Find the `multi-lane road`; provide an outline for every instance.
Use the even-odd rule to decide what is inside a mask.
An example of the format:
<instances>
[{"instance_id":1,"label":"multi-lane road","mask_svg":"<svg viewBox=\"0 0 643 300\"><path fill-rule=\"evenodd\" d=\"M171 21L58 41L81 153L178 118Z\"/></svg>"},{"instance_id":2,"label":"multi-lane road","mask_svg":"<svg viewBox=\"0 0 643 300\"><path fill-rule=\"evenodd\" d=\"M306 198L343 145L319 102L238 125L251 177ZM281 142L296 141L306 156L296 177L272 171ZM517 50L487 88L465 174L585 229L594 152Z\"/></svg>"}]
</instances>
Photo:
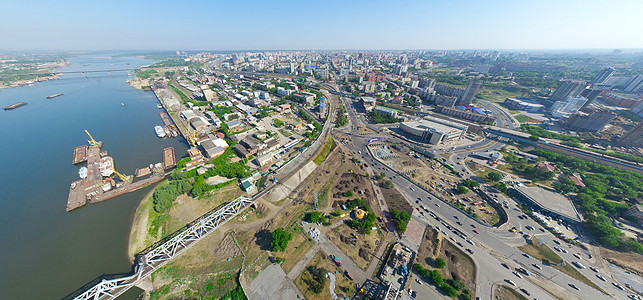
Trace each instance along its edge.
<instances>
[{"instance_id":1,"label":"multi-lane road","mask_svg":"<svg viewBox=\"0 0 643 300\"><path fill-rule=\"evenodd\" d=\"M607 269L599 270L596 257L589 259L588 253L557 239L555 236L541 228L537 223L529 218L519 219L523 214L512 200L500 195L496 195L501 202L507 200L509 207L507 211L509 222L499 228L483 226L459 210L443 202L393 170L387 165L371 156L366 146L374 136L362 137L357 135L359 126L366 126L364 116L357 113L352 100L340 97L349 114L349 124L342 129L333 129L335 133L340 132L353 135L352 142L345 146L370 167L385 174L395 184L414 207L413 217L429 226L438 227L456 244L460 242L462 250L470 249L478 270L477 275L476 295L482 299L492 299L494 288L500 285L512 285L506 280L511 280L515 285L516 290L525 289L531 298L542 299L554 299L553 295L567 299L627 299L629 293L614 286ZM551 248L558 247L566 249L567 253L556 253L568 263L579 261L588 268L578 271L609 294L606 294L531 257L527 256L516 247L525 244L526 240L524 236L508 231L513 226L539 238L542 242ZM455 163L473 152L500 148L503 144L486 140L469 145L439 150L434 153L457 151L448 160ZM480 103L498 117L498 126L515 128L514 122L507 116L491 105ZM453 164L465 179L474 175L464 165L460 165ZM380 136L381 139L397 142L402 141L394 136ZM530 276L517 272L518 267L529 271ZM589 267L597 264L599 273L592 271ZM581 260L575 257L574 253L580 253ZM456 225L457 220L463 225ZM534 227L528 231L527 226ZM603 277L604 281L596 275Z\"/></svg>"}]
</instances>

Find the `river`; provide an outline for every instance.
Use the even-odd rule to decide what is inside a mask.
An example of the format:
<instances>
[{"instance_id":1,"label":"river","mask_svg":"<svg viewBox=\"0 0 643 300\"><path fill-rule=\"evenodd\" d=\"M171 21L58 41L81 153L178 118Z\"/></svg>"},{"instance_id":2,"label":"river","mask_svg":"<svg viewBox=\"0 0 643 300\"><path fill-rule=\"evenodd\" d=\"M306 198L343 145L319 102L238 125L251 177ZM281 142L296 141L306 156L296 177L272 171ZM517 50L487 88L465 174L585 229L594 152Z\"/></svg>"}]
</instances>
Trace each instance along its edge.
<instances>
[{"instance_id":1,"label":"river","mask_svg":"<svg viewBox=\"0 0 643 300\"><path fill-rule=\"evenodd\" d=\"M127 272L132 268L127 256L128 237L136 206L152 186L70 212L65 211L70 182L78 179L78 166L72 165L73 147L88 143L85 128L98 140L114 159L117 171L126 174L133 174L135 169L162 161L162 148L174 146L178 159L186 154L187 146L182 139L160 139L155 135L153 125L164 125L159 116L158 102L152 93L134 89L125 82L132 77L125 70L110 73L86 73L87 79L81 74L64 74L61 78L28 86L0 90L0 107L23 101L29 104L12 111L0 111L0 241L0 299L60 299L102 274ZM69 64L60 71L122 69L154 63L139 57L112 57L110 53L74 56ZM138 292L132 291L120 298L125 299L135 298ZM45 97L57 93L65 95L51 99Z\"/></svg>"}]
</instances>

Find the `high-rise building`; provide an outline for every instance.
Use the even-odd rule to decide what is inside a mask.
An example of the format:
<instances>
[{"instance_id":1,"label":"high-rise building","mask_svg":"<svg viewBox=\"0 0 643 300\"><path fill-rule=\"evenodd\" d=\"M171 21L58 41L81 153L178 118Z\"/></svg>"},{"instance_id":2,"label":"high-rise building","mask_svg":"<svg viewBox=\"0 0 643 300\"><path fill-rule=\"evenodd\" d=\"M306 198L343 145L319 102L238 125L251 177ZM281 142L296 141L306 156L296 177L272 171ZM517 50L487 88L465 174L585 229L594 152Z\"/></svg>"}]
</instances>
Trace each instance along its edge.
<instances>
[{"instance_id":1,"label":"high-rise building","mask_svg":"<svg viewBox=\"0 0 643 300\"><path fill-rule=\"evenodd\" d=\"M587 86L585 82L576 80L562 80L559 86L553 94L550 100L554 102L559 101L563 101L570 97L575 97L579 96L586 87Z\"/></svg>"},{"instance_id":2,"label":"high-rise building","mask_svg":"<svg viewBox=\"0 0 643 300\"><path fill-rule=\"evenodd\" d=\"M550 110L552 115L555 117L560 117L567 114L572 114L578 112L581 107L587 102L587 99L579 96L580 97L572 97L568 98L564 101L556 101Z\"/></svg>"},{"instance_id":3,"label":"high-rise building","mask_svg":"<svg viewBox=\"0 0 643 300\"><path fill-rule=\"evenodd\" d=\"M596 89L585 89L581 94L581 96L587 99L588 101L584 104L582 108L584 108L590 105L603 91L604 90Z\"/></svg>"},{"instance_id":4,"label":"high-rise building","mask_svg":"<svg viewBox=\"0 0 643 300\"><path fill-rule=\"evenodd\" d=\"M643 147L643 122L639 122L636 127L635 127L630 131L621 137L619 141L622 145L626 146L635 147Z\"/></svg>"},{"instance_id":5,"label":"high-rise building","mask_svg":"<svg viewBox=\"0 0 643 300\"><path fill-rule=\"evenodd\" d=\"M475 95L479 89L481 85L480 81L475 80L475 81L470 82L468 86L462 95L458 100L457 105L467 106L470 105L473 100Z\"/></svg>"},{"instance_id":6,"label":"high-rise building","mask_svg":"<svg viewBox=\"0 0 643 300\"><path fill-rule=\"evenodd\" d=\"M422 78L420 78L419 85L420 87L424 87L432 89L435 87L436 81L432 79L424 77Z\"/></svg>"},{"instance_id":7,"label":"high-rise building","mask_svg":"<svg viewBox=\"0 0 643 300\"><path fill-rule=\"evenodd\" d=\"M608 67L600 71L590 82L590 83L595 84L602 84L606 82L613 74L616 70L612 67Z\"/></svg>"},{"instance_id":8,"label":"high-rise building","mask_svg":"<svg viewBox=\"0 0 643 300\"><path fill-rule=\"evenodd\" d=\"M643 75L636 75L630 80L629 80L627 85L625 86L624 90L630 92L636 92L638 93L643 92Z\"/></svg>"},{"instance_id":9,"label":"high-rise building","mask_svg":"<svg viewBox=\"0 0 643 300\"><path fill-rule=\"evenodd\" d=\"M565 123L565 127L573 131L579 131L581 132L586 131L593 132L597 132L601 130L608 124L618 116L614 112L607 110L602 111L594 111L589 114L575 114Z\"/></svg>"}]
</instances>

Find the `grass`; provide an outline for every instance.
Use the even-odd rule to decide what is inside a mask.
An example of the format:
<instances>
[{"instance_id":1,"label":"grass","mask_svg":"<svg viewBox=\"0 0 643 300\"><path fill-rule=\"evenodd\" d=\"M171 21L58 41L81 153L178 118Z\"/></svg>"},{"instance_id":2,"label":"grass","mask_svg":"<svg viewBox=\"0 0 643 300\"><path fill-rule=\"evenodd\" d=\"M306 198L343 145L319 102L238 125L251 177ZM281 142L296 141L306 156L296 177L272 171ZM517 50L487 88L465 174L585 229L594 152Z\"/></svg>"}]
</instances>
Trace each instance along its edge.
<instances>
[{"instance_id":1,"label":"grass","mask_svg":"<svg viewBox=\"0 0 643 300\"><path fill-rule=\"evenodd\" d=\"M289 132L286 130L282 128L278 130L284 137L289 137L293 134L290 132Z\"/></svg>"},{"instance_id":2,"label":"grass","mask_svg":"<svg viewBox=\"0 0 643 300\"><path fill-rule=\"evenodd\" d=\"M541 121L530 117L529 116L520 114L520 115L515 116L515 119L521 123L538 123L538 124L542 123Z\"/></svg>"},{"instance_id":3,"label":"grass","mask_svg":"<svg viewBox=\"0 0 643 300\"><path fill-rule=\"evenodd\" d=\"M316 165L320 165L326 158L330 151L332 147L333 140L330 134L327 140L319 154L313 159L313 161Z\"/></svg>"},{"instance_id":4,"label":"grass","mask_svg":"<svg viewBox=\"0 0 643 300\"><path fill-rule=\"evenodd\" d=\"M574 278L606 294L606 292L579 272L576 268L571 265L570 263L566 262L564 266L560 265L563 259L559 256L551 249L544 244L540 244L537 239L533 239L531 244L529 244L519 247L520 250L538 259L547 261L549 265Z\"/></svg>"}]
</instances>

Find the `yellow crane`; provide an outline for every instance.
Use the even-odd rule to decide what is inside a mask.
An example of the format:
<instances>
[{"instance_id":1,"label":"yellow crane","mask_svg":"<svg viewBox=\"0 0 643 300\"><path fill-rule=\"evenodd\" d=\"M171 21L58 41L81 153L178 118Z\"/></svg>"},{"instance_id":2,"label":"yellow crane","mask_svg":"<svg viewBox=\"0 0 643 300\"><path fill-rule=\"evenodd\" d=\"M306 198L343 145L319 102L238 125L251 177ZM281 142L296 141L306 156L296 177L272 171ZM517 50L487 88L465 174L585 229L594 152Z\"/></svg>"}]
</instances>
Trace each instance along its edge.
<instances>
[{"instance_id":1,"label":"yellow crane","mask_svg":"<svg viewBox=\"0 0 643 300\"><path fill-rule=\"evenodd\" d=\"M94 139L91 135L86 129L85 131L88 136L89 136L90 140L88 140L88 143L92 146L98 146L99 144L98 142L94 140Z\"/></svg>"},{"instance_id":2,"label":"yellow crane","mask_svg":"<svg viewBox=\"0 0 643 300\"><path fill-rule=\"evenodd\" d=\"M124 182L128 182L130 181L130 177L128 176L126 176L118 172L113 168L112 169L117 176Z\"/></svg>"}]
</instances>

